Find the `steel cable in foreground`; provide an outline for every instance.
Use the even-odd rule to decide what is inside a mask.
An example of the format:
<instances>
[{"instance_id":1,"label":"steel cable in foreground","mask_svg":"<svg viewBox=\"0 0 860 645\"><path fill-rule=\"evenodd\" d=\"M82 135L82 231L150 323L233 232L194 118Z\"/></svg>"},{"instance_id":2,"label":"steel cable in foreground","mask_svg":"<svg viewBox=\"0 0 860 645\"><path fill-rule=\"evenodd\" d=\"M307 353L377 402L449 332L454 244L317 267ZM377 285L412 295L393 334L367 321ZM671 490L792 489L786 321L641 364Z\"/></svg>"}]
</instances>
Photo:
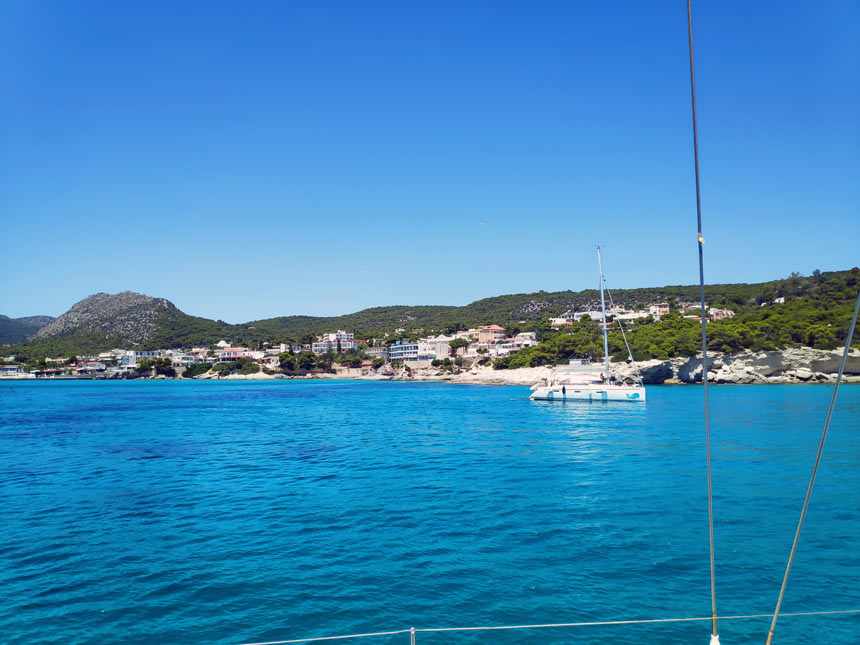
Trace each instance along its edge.
<instances>
[{"instance_id":1,"label":"steel cable in foreground","mask_svg":"<svg viewBox=\"0 0 860 645\"><path fill-rule=\"evenodd\" d=\"M466 631L484 631L583 627L625 625L713 621L713 616L706 617L692 617L603 621L495 626L457 627L425 628L411 628L387 631L356 634L248 643L243 645L282 645L294 643L308 643L320 641L341 640L404 634L410 634L411 643L416 642L416 635L420 633L428 633ZM779 614L783 617L789 617L860 614L860 609L785 613ZM762 618L772 618L774 614L753 614L749 615L740 615L718 616L718 620L736 620Z\"/></svg>"}]
</instances>

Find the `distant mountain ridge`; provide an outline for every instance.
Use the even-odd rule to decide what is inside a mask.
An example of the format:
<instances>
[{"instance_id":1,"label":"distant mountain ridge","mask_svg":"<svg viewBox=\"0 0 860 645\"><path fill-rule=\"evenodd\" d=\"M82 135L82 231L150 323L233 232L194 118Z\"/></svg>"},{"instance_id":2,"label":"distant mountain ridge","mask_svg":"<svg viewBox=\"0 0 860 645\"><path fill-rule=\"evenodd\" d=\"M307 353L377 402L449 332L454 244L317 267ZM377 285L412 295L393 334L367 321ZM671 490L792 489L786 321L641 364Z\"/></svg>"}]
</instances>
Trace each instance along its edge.
<instances>
[{"instance_id":1,"label":"distant mountain ridge","mask_svg":"<svg viewBox=\"0 0 860 645\"><path fill-rule=\"evenodd\" d=\"M326 317L294 315L233 324L187 315L167 300L128 291L116 294L99 293L85 298L60 317L40 327L24 342L10 348L9 352L38 357L90 353L121 347L143 349L207 346L223 339L235 344L256 345L266 341L273 342L296 341L328 331L344 329L355 333L357 338L369 338L395 334L397 329L403 329L407 335L469 328L491 323L520 328L536 328L544 318L558 316L569 310L595 309L600 300L597 289L576 292L568 291L504 295L482 299L464 306L401 305L371 308L342 316ZM755 284L718 284L705 286L707 304L711 307L728 307L740 312L755 312L761 304L778 298L809 296L825 307L830 306L832 284L856 283L860 268L847 271L816 273L809 277L794 274L788 278ZM630 308L640 308L654 302L666 301L677 303L698 301L698 285L618 289L612 292L614 304Z\"/></svg>"},{"instance_id":2,"label":"distant mountain ridge","mask_svg":"<svg viewBox=\"0 0 860 645\"><path fill-rule=\"evenodd\" d=\"M0 315L0 344L7 344L21 342L35 333L40 329L54 320L52 316L32 316L13 318L4 315Z\"/></svg>"}]
</instances>

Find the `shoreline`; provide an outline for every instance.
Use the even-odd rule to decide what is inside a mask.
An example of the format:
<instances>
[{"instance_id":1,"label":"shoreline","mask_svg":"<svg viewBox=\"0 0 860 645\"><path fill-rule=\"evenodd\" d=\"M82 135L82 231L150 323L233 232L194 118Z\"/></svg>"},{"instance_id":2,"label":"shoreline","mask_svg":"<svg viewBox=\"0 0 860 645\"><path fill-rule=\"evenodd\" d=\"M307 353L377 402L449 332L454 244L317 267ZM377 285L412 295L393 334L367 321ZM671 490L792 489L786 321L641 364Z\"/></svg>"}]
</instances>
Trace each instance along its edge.
<instances>
[{"instance_id":1,"label":"shoreline","mask_svg":"<svg viewBox=\"0 0 860 645\"><path fill-rule=\"evenodd\" d=\"M339 380L375 382L419 383L445 383L459 385L471 385L495 387L500 386L509 386L530 387L538 381L514 379L484 379L462 378L463 375L445 376L394 377L364 376L333 374L293 375L276 374L278 375L233 375L226 377L195 377L189 378L160 376L152 377L121 378L105 376L25 377L16 377L6 376L0 377L0 382L43 382L104 381L115 382L138 381L176 381L193 382L208 381L212 382L231 381L316 381ZM782 380L760 381L745 383L732 383L709 381L709 385L754 385L833 385L836 379L832 378L802 381L798 380ZM650 387L702 385L701 381L695 382L686 382L673 379L657 383L645 384ZM843 375L842 385L853 385L860 384L860 375Z\"/></svg>"},{"instance_id":2,"label":"shoreline","mask_svg":"<svg viewBox=\"0 0 860 645\"><path fill-rule=\"evenodd\" d=\"M292 376L281 374L263 378L251 376L242 376L238 378L202 378L163 377L143 376L131 379L106 376L68 376L31 378L14 376L0 376L0 382L50 383L60 381L182 381L188 382L195 381L359 381L395 383L449 383L453 385L482 385L490 387L516 386L521 387L531 387L535 382L466 379L450 378L370 378L358 376L341 376L335 373L327 376L319 374L308 376ZM717 383L710 380L707 385L831 385L837 380L833 379L810 381L782 381L747 383ZM646 387L669 387L689 385L701 385L701 382L693 383L673 380L660 383L650 383ZM842 376L842 385L860 385L860 375Z\"/></svg>"},{"instance_id":3,"label":"shoreline","mask_svg":"<svg viewBox=\"0 0 860 645\"><path fill-rule=\"evenodd\" d=\"M488 365L474 365L449 371L432 367L394 370L389 363L375 370L367 364L361 367L336 367L329 373L288 374L262 371L252 374L231 374L224 376L211 372L184 379L181 372L172 377L150 373L129 378L120 373L105 373L54 376L12 375L0 377L2 381L110 380L307 380L343 379L375 381L422 382L440 382L475 385L507 385L530 386L545 380L563 384L571 384L563 371L555 372L553 366L526 367L498 370ZM835 382L842 356L840 350L819 350L807 348L794 348L786 350L765 352L714 353L708 356L707 372L709 384L827 384ZM701 384L703 379L703 361L700 355L663 360L655 359L636 364L623 362L610 364L611 373L621 382L633 382L640 377L645 386ZM847 357L843 383L860 383L860 350L854 348Z\"/></svg>"}]
</instances>

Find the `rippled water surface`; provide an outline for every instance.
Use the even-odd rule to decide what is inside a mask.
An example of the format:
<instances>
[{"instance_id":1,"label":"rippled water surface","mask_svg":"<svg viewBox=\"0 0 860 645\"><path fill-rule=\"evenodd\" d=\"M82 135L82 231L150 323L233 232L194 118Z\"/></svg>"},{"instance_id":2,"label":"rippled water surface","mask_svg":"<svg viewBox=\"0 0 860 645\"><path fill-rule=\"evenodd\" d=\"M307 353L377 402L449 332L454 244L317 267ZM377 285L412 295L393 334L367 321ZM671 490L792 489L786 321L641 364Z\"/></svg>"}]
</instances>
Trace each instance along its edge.
<instances>
[{"instance_id":1,"label":"rippled water surface","mask_svg":"<svg viewBox=\"0 0 860 645\"><path fill-rule=\"evenodd\" d=\"M0 641L11 642L233 643L407 628L699 616L710 612L703 432L700 387L651 387L647 404L529 403L527 388L338 381L208 382L0 382ZM718 609L722 615L772 612L831 391L827 386L725 386L712 389ZM860 608L860 386L843 388L784 603L784 612ZM514 643L707 642L707 622L481 633L418 634L418 643ZM860 616L780 619L777 643L860 643ZM722 622L723 643L764 642L767 619ZM408 634L354 642L408 644Z\"/></svg>"}]
</instances>

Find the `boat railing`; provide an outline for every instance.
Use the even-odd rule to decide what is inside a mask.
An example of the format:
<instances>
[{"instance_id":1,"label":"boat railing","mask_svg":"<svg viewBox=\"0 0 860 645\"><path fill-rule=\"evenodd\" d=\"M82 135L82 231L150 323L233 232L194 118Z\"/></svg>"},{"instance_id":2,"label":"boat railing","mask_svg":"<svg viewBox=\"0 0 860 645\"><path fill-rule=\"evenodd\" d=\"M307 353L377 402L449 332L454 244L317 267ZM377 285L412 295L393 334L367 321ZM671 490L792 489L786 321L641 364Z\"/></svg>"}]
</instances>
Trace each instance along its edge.
<instances>
[{"instance_id":1,"label":"boat railing","mask_svg":"<svg viewBox=\"0 0 860 645\"><path fill-rule=\"evenodd\" d=\"M705 617L672 617L668 618L591 621L560 623L488 626L419 628L413 627L386 631L330 636L246 643L243 645L283 645L297 643L308 643L325 641L358 639L400 635L409 635L411 645L415 645L418 634L424 633L492 631L508 630L536 630L584 627L602 627L632 625L708 622L713 620L713 616ZM807 612L781 613L780 617L799 617L860 614L860 609L850 609L846 610L815 611ZM718 620L740 620L772 618L774 614L750 614L740 615L718 616Z\"/></svg>"}]
</instances>

